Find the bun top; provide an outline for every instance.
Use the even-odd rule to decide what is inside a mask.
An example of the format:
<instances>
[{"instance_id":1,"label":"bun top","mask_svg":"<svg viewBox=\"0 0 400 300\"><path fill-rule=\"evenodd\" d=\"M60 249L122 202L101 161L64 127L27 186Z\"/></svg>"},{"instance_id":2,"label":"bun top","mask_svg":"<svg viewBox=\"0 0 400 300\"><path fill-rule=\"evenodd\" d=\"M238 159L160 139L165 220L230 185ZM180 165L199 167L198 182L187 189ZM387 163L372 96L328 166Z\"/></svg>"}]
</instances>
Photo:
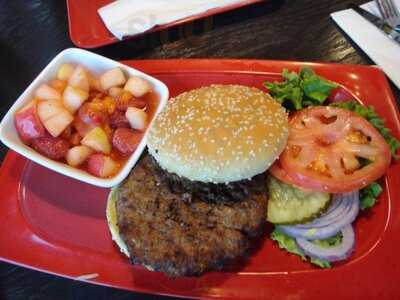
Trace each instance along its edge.
<instances>
[{"instance_id":1,"label":"bun top","mask_svg":"<svg viewBox=\"0 0 400 300\"><path fill-rule=\"evenodd\" d=\"M156 160L161 167L167 171L194 181L217 183L227 183L251 178L267 170L285 148L288 136L288 120L286 110L268 94L256 88L237 85L214 85L189 91L179 95L169 103L156 119L148 134L148 148L150 153Z\"/></svg>"}]
</instances>

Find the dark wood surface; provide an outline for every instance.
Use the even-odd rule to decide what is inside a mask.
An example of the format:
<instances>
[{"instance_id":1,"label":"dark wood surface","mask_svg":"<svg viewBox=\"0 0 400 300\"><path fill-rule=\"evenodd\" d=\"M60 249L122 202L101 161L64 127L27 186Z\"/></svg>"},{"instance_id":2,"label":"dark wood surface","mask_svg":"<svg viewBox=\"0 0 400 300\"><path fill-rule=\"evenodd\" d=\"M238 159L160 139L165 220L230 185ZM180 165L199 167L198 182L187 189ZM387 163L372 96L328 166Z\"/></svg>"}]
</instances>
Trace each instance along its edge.
<instances>
[{"instance_id":1,"label":"dark wood surface","mask_svg":"<svg viewBox=\"0 0 400 300\"><path fill-rule=\"evenodd\" d=\"M269 1L204 20L186 26L144 36L140 38L93 50L98 53L114 59L175 58L249 58L312 61L359 64L368 64L372 63L364 53L348 40L329 17L329 13L345 8L350 3L360 4L364 1L325 0L290 0L286 1ZM55 55L62 50L73 45L69 39L66 6L63 0L14 0L10 1L2 0L0 4L0 114L1 118L23 90ZM139 294L86 284L53 276L0 262L0 299L158 299L161 297ZM0 145L0 159L3 159L7 149ZM392 85L393 91L399 100L399 90Z\"/></svg>"}]
</instances>

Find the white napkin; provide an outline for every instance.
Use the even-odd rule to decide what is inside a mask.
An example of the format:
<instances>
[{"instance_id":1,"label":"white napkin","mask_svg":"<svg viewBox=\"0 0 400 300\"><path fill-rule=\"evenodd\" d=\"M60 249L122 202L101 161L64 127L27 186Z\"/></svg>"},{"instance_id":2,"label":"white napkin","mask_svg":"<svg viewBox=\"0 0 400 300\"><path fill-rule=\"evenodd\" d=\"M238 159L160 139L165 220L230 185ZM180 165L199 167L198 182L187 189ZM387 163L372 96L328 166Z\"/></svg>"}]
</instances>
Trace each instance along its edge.
<instances>
[{"instance_id":1,"label":"white napkin","mask_svg":"<svg viewBox=\"0 0 400 300\"><path fill-rule=\"evenodd\" d=\"M330 15L335 22L339 25L344 32L349 35L352 39L386 74L396 85L400 89L400 45L388 37L380 30L357 13L350 9L341 11L336 12ZM363 8L380 17L379 11L375 3L376 2L368 2L361 6ZM400 0L393 0L399 8L400 6Z\"/></svg>"},{"instance_id":2,"label":"white napkin","mask_svg":"<svg viewBox=\"0 0 400 300\"><path fill-rule=\"evenodd\" d=\"M109 31L120 40L125 36L130 36L142 33L152 28L157 25L162 25L216 8L221 7L239 2L242 0L143 0L118 0L100 8L98 12Z\"/></svg>"}]
</instances>

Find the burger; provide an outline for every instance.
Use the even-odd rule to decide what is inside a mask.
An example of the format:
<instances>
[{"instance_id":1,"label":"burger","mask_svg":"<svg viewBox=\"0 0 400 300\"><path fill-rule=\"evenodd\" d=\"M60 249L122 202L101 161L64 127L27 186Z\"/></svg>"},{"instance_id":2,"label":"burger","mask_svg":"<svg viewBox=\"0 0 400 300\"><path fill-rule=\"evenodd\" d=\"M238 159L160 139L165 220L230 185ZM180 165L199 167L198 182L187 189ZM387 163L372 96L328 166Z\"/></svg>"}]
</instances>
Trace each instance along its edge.
<instances>
[{"instance_id":1,"label":"burger","mask_svg":"<svg viewBox=\"0 0 400 300\"><path fill-rule=\"evenodd\" d=\"M165 272L169 277L186 276L198 276L207 271L220 269L236 258L245 255L257 239L262 235L265 223L267 206L266 171L285 148L288 136L288 120L286 110L268 94L256 88L237 85L212 85L183 93L171 101L155 120L148 134L148 152L144 154L127 179L110 193L107 209L107 217L112 237L123 253L128 256L133 264L140 264L151 270Z\"/></svg>"}]
</instances>

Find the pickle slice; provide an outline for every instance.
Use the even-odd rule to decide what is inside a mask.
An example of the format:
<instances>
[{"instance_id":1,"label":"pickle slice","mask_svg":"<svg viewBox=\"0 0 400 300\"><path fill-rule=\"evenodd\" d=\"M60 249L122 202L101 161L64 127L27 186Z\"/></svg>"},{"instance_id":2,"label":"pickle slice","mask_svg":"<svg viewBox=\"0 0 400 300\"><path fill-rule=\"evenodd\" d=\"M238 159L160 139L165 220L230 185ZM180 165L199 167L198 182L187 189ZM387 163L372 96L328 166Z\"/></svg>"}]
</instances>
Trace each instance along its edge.
<instances>
[{"instance_id":1,"label":"pickle slice","mask_svg":"<svg viewBox=\"0 0 400 300\"><path fill-rule=\"evenodd\" d=\"M329 193L319 192L314 192L306 191L284 183L280 181L272 176L268 176L268 182L269 198L268 202L267 221L276 224L292 224L305 223L311 221L324 212L329 205L331 197Z\"/></svg>"}]
</instances>

